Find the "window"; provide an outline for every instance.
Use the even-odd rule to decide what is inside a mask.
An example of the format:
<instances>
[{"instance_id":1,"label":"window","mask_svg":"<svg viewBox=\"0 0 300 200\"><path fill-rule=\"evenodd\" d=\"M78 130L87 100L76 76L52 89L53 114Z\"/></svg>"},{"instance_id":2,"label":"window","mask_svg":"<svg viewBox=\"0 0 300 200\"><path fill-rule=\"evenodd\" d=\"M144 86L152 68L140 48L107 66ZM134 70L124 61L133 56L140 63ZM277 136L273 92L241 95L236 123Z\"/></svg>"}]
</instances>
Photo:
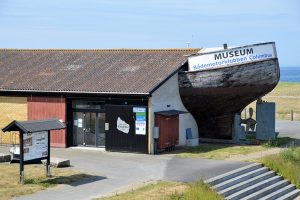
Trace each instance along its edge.
<instances>
[{"instance_id":1,"label":"window","mask_svg":"<svg viewBox=\"0 0 300 200\"><path fill-rule=\"evenodd\" d=\"M105 101L88 101L74 100L72 103L72 108L75 109L88 109L103 110L105 109L104 102Z\"/></svg>"}]
</instances>

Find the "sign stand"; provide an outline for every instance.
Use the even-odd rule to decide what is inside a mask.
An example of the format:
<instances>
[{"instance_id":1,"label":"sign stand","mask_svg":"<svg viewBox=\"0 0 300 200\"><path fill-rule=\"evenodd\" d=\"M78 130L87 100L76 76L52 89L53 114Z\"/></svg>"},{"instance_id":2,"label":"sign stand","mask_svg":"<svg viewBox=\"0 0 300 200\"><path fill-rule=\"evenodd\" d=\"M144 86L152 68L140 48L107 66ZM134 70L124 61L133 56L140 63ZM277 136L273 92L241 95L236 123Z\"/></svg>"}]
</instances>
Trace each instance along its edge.
<instances>
[{"instance_id":1,"label":"sign stand","mask_svg":"<svg viewBox=\"0 0 300 200\"><path fill-rule=\"evenodd\" d=\"M20 133L20 138L19 136L20 140L19 142L20 146L20 184L24 184L24 158L23 154L24 156L23 147L23 134L25 133L21 132Z\"/></svg>"},{"instance_id":2,"label":"sign stand","mask_svg":"<svg viewBox=\"0 0 300 200\"><path fill-rule=\"evenodd\" d=\"M48 129L48 153L46 167L46 175L47 177L51 177L50 166L50 132Z\"/></svg>"},{"instance_id":3,"label":"sign stand","mask_svg":"<svg viewBox=\"0 0 300 200\"><path fill-rule=\"evenodd\" d=\"M23 134L27 134L29 133L20 132L20 164L20 184L24 184L24 149L23 138ZM46 160L47 160L46 165L46 177L51 177L51 173L50 168L51 164L50 163L50 131L47 131L48 137L48 150L47 148L48 154Z\"/></svg>"},{"instance_id":4,"label":"sign stand","mask_svg":"<svg viewBox=\"0 0 300 200\"><path fill-rule=\"evenodd\" d=\"M20 175L19 180L20 184L24 184L24 166L26 162L31 161L39 161L46 158L46 177L51 177L50 166L50 130L60 130L65 128L65 125L56 119L49 119L47 120L23 121L17 121L15 120L2 129L3 132L12 131L19 131L19 138L20 150L19 154L20 160Z\"/></svg>"}]
</instances>

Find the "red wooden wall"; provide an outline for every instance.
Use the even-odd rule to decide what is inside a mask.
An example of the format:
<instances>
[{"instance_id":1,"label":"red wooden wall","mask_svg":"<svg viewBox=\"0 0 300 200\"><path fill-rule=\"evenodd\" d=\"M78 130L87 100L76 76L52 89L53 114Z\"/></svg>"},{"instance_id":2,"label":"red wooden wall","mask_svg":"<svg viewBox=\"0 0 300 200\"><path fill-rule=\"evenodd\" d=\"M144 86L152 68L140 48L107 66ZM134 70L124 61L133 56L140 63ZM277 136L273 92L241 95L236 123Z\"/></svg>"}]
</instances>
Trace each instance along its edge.
<instances>
[{"instance_id":1,"label":"red wooden wall","mask_svg":"<svg viewBox=\"0 0 300 200\"><path fill-rule=\"evenodd\" d=\"M28 120L42 120L52 118L56 118L64 123L66 122L66 102L65 98L45 97L28 97ZM66 131L64 130L54 130L56 131L51 131L50 142L52 147L66 147Z\"/></svg>"},{"instance_id":2,"label":"red wooden wall","mask_svg":"<svg viewBox=\"0 0 300 200\"><path fill-rule=\"evenodd\" d=\"M172 147L178 144L179 142L179 115L167 116L156 114L155 117L155 126L158 127L159 127L159 132L158 147L159 149L163 149L168 147Z\"/></svg>"}]
</instances>

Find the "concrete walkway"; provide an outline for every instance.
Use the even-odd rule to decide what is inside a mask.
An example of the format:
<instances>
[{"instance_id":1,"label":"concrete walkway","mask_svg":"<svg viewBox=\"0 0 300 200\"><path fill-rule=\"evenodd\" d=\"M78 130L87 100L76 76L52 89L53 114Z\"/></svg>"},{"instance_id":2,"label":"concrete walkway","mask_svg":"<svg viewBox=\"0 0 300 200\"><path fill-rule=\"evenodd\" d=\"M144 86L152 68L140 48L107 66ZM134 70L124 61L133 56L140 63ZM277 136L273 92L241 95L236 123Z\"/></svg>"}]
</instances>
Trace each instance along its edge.
<instances>
[{"instance_id":1,"label":"concrete walkway","mask_svg":"<svg viewBox=\"0 0 300 200\"><path fill-rule=\"evenodd\" d=\"M102 152L71 149L52 149L52 155L56 157L69 158L71 161L72 168L82 171L82 172L94 175L93 177L68 185L63 185L33 194L14 198L25 200L25 199L36 200L42 199L45 200L58 200L73 199L71 200L88 199L113 194L120 191L133 188L145 182L156 180L181 181L187 182L196 180L201 178L205 179L213 177L249 164L250 163L228 161L201 159L197 159L179 158L174 155L156 155L158 156L127 153Z\"/></svg>"},{"instance_id":2,"label":"concrete walkway","mask_svg":"<svg viewBox=\"0 0 300 200\"><path fill-rule=\"evenodd\" d=\"M300 139L300 121L295 121L281 120L277 120L276 123L276 131L279 132L279 136L282 137L289 137L293 138Z\"/></svg>"}]
</instances>

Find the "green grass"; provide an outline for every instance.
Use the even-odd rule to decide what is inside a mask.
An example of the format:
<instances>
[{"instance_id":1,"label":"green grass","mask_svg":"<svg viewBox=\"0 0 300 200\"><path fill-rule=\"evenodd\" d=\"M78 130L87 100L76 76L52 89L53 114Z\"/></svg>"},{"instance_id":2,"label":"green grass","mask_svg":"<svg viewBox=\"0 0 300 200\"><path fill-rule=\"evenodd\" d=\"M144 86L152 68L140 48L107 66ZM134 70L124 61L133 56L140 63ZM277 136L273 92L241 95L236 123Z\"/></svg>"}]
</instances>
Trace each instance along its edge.
<instances>
[{"instance_id":1,"label":"green grass","mask_svg":"<svg viewBox=\"0 0 300 200\"><path fill-rule=\"evenodd\" d=\"M288 137L280 137L274 140L270 140L266 142L260 141L252 138L251 134L248 139L253 140L252 143L256 145L247 145L225 144L219 144L205 143L201 143L201 145L194 147L186 147L178 152L177 155L178 157L187 158L198 158L217 159L219 160L231 158L232 156L241 155L247 155L253 153L261 152L271 149L269 148L282 147L286 145L287 145L291 142L295 140L295 139Z\"/></svg>"},{"instance_id":2,"label":"green grass","mask_svg":"<svg viewBox=\"0 0 300 200\"><path fill-rule=\"evenodd\" d=\"M296 185L296 187L300 189L300 147L295 147L297 148L290 148L276 155L272 155L262 158L261 162L266 166L270 168L286 179L290 180L292 183Z\"/></svg>"},{"instance_id":3,"label":"green grass","mask_svg":"<svg viewBox=\"0 0 300 200\"><path fill-rule=\"evenodd\" d=\"M146 185L137 189L122 193L114 195L109 197L100 198L98 199L105 200L136 200L145 199L149 200L160 199L160 200L164 199L168 199L171 194L176 193L180 193L180 195L185 188L186 190L186 185L181 183L169 182L159 181L159 182Z\"/></svg>"},{"instance_id":4,"label":"green grass","mask_svg":"<svg viewBox=\"0 0 300 200\"><path fill-rule=\"evenodd\" d=\"M204 143L200 145L195 147L190 147L185 149L181 152L178 153L177 156L187 158L187 157L192 158L199 158L218 159L225 159L235 155L246 155L252 153L260 152L268 149L268 147L266 147L259 145L240 145L220 144L206 144Z\"/></svg>"},{"instance_id":5,"label":"green grass","mask_svg":"<svg viewBox=\"0 0 300 200\"><path fill-rule=\"evenodd\" d=\"M80 173L80 172L72 170L65 168L51 168L52 177L48 178L45 177L45 168L42 164L36 165L25 165L25 184L20 186L19 181L19 164L9 164L5 163L0 165L0 200L5 200L13 198L13 197L22 195L29 194L55 186L59 184L68 184L79 180L87 177L90 175Z\"/></svg>"},{"instance_id":6,"label":"green grass","mask_svg":"<svg viewBox=\"0 0 300 200\"><path fill-rule=\"evenodd\" d=\"M170 196L170 199L173 200L219 200L223 199L223 198L210 188L209 187L209 186L202 181L198 181L195 183L189 184L189 186L187 190L182 193L184 194L174 194Z\"/></svg>"},{"instance_id":7,"label":"green grass","mask_svg":"<svg viewBox=\"0 0 300 200\"><path fill-rule=\"evenodd\" d=\"M134 190L133 190L112 196L108 197L100 198L97 200L221 200L222 198L215 192L211 189L202 181L198 181L194 183L187 184L185 183L167 182L163 181L159 181L159 182L147 185Z\"/></svg>"},{"instance_id":8,"label":"green grass","mask_svg":"<svg viewBox=\"0 0 300 200\"><path fill-rule=\"evenodd\" d=\"M291 142L295 140L295 139L288 137L278 137L277 139L271 140L268 141L262 144L262 146L270 148L275 147L281 147L285 145L287 145Z\"/></svg>"},{"instance_id":9,"label":"green grass","mask_svg":"<svg viewBox=\"0 0 300 200\"><path fill-rule=\"evenodd\" d=\"M275 102L276 104L276 119L280 119L289 120L291 119L291 110L293 110L294 114L294 120L300 120L300 83L295 83L279 82L277 86L268 94L262 98L264 100L268 102ZM246 107L247 113L247 118L249 115L248 111L249 107L251 107L255 110L256 106L256 101L250 104ZM243 110L241 114L243 118L244 116L245 111ZM255 118L255 114L254 112L254 116Z\"/></svg>"}]
</instances>

